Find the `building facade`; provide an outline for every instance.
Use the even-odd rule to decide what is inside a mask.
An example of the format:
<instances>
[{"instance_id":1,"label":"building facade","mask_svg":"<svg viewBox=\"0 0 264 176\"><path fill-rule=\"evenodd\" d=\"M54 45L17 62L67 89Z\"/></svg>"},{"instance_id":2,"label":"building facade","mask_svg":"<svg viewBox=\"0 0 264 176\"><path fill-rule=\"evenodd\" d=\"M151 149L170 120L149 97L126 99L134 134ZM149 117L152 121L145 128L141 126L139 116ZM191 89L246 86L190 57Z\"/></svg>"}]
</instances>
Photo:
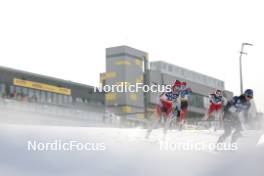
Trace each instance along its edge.
<instances>
[{"instance_id":1,"label":"building facade","mask_svg":"<svg viewBox=\"0 0 264 176\"><path fill-rule=\"evenodd\" d=\"M51 110L55 106L59 111L63 111L60 109L72 110L73 117L78 112L85 112L83 116L85 119L88 115L91 118L97 116L103 117L105 113L109 112L118 115L124 123L130 122L137 123L147 123L154 112L157 100L161 93L149 92L144 92L142 88L135 92L94 91L95 87L60 79L37 74L13 69L4 67L0 67L0 93L2 98L12 100L23 102L35 103L42 108L49 106ZM111 86L123 84L128 85L134 85L138 84L145 85L171 85L177 79L181 81L186 81L188 86L192 88L193 93L189 100L190 104L186 120L199 120L204 114L209 105L209 100L208 95L218 89L224 90L225 96L229 99L233 96L232 92L225 90L224 81L196 72L168 63L161 61L149 62L148 57L148 53L137 49L126 46L118 46L116 47L106 48L106 68L105 72L100 74L100 78L101 86L109 85ZM92 114L97 112L97 115Z\"/></svg>"},{"instance_id":2,"label":"building facade","mask_svg":"<svg viewBox=\"0 0 264 176\"><path fill-rule=\"evenodd\" d=\"M0 67L0 110L1 116L0 120L13 122L12 117L16 123L19 118L22 122L22 116L21 114L26 113L23 117L27 118L30 114L35 115L41 115L45 118L52 116L57 117L61 117L58 121L62 122L66 120L89 122L102 122L102 118L104 113L104 93L94 93L94 87L65 80L28 72L4 67ZM13 114L19 115L20 117L10 116ZM49 124L54 123L50 120ZM6 115L8 118L3 119ZM30 121L34 120L34 117Z\"/></svg>"},{"instance_id":3,"label":"building facade","mask_svg":"<svg viewBox=\"0 0 264 176\"><path fill-rule=\"evenodd\" d=\"M156 84L165 85L172 84L176 80L185 81L189 87L193 90L192 94L189 98L189 110L187 114L187 119L192 120L199 119L203 117L206 111L209 106L209 94L214 92L218 89L223 90L225 98L230 99L233 95L233 93L225 89L224 81L193 71L165 62L161 61L151 62L149 72L148 71L149 77L149 85ZM153 109L157 100L158 94L156 93L149 93L149 106Z\"/></svg>"},{"instance_id":4,"label":"building facade","mask_svg":"<svg viewBox=\"0 0 264 176\"><path fill-rule=\"evenodd\" d=\"M147 59L147 53L130 47L124 46L119 47L106 48L106 72L101 74L100 78L102 85L118 85L123 84L130 85L138 83L144 83L145 67L145 63ZM135 120L139 119L144 120L145 104L145 98L144 92L140 90L141 91L135 92L105 92L105 103L107 110L112 112L118 115L122 116L122 119L128 119Z\"/></svg>"},{"instance_id":5,"label":"building facade","mask_svg":"<svg viewBox=\"0 0 264 176\"><path fill-rule=\"evenodd\" d=\"M224 81L199 73L168 63L161 61L148 63L148 53L126 46L119 46L106 49L106 72L100 75L102 85L117 85L123 82L129 85L139 83L147 85L171 85L176 79L187 82L188 86L192 88L193 93L190 99L190 104L189 111L187 115L187 119L192 120L201 118L204 114L209 105L209 94L213 92L217 89L224 90L224 93L227 98L231 98L233 94L229 91L225 90ZM145 123L153 113L160 93L150 92L144 92L141 90L135 93L129 93L109 92L105 94L106 109L121 116L126 120Z\"/></svg>"}]
</instances>

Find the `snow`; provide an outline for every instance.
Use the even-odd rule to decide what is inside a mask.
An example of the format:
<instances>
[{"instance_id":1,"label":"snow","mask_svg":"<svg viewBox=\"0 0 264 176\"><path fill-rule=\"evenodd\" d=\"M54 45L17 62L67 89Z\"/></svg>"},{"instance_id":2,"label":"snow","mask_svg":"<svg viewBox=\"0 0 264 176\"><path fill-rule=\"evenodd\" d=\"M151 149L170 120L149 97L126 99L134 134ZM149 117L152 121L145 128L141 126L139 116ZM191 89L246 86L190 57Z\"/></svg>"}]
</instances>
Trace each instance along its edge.
<instances>
[{"instance_id":1,"label":"snow","mask_svg":"<svg viewBox=\"0 0 264 176\"><path fill-rule=\"evenodd\" d=\"M70 176L87 175L124 175L128 176L143 175L209 175L263 175L262 164L264 160L264 148L260 147L255 147L259 137L258 133L253 131L249 133L244 132L244 137L251 141L246 143L255 143L249 149L236 152L227 152L221 153L209 151L168 151L160 150L160 142L163 134L161 129L154 130L149 139L145 139L146 130L138 128L123 128L75 127L34 125L4 124L0 124L0 147L1 151L0 164L1 175L37 176L56 175ZM105 150L95 151L88 151L84 150L80 151L28 151L26 142L34 140L41 142L52 142L56 140L60 140L64 142L73 141L96 143L105 143ZM215 143L222 131L215 132L210 130L186 130L182 131L170 130L167 135L166 141L174 143L188 142L195 143L200 142L211 143Z\"/></svg>"},{"instance_id":2,"label":"snow","mask_svg":"<svg viewBox=\"0 0 264 176\"><path fill-rule=\"evenodd\" d=\"M257 145L264 145L264 135L262 135L258 141Z\"/></svg>"}]
</instances>

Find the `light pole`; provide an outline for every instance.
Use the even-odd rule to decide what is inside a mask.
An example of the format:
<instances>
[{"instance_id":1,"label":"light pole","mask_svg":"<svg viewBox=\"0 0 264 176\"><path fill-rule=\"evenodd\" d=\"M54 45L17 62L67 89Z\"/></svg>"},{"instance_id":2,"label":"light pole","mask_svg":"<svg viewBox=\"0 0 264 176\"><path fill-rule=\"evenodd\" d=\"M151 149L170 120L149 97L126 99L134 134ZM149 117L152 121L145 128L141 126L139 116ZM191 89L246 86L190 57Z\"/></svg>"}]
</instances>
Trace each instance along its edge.
<instances>
[{"instance_id":1,"label":"light pole","mask_svg":"<svg viewBox=\"0 0 264 176\"><path fill-rule=\"evenodd\" d=\"M248 54L243 51L244 50L244 46L246 45L253 46L253 44L247 43L242 43L241 48L239 60L239 64L240 76L240 91L242 95L243 93L243 82L242 67L242 56L243 54L247 55Z\"/></svg>"}]
</instances>

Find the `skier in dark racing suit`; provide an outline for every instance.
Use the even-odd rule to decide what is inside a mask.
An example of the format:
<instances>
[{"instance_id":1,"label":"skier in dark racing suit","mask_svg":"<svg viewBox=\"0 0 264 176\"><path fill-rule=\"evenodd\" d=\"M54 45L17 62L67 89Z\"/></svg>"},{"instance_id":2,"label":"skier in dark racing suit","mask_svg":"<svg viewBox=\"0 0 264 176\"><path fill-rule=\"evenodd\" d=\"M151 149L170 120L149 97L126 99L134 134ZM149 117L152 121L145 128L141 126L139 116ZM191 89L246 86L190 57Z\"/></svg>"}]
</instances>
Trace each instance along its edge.
<instances>
[{"instance_id":1,"label":"skier in dark racing suit","mask_svg":"<svg viewBox=\"0 0 264 176\"><path fill-rule=\"evenodd\" d=\"M248 118L248 111L251 105L250 101L253 97L253 90L249 89L247 89L242 95L233 97L226 105L224 108L224 114L223 118L224 128L224 134L221 135L218 140L217 143L223 143L226 138L231 134L233 128L235 129L234 133L232 135L231 143L235 143L239 137L241 137L242 126L239 117L239 113L243 111L245 112L245 119L247 122Z\"/></svg>"}]
</instances>

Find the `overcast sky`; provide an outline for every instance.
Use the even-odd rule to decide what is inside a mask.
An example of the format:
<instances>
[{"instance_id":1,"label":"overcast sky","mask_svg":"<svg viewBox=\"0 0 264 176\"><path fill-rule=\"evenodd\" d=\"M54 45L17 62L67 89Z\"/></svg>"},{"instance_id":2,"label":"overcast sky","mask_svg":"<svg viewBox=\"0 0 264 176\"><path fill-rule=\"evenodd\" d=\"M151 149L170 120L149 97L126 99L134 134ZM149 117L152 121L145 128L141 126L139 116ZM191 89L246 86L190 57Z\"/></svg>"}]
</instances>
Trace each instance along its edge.
<instances>
[{"instance_id":1,"label":"overcast sky","mask_svg":"<svg viewBox=\"0 0 264 176\"><path fill-rule=\"evenodd\" d=\"M248 42L254 44L253 48L249 46L244 48L248 55L243 55L244 73L244 87L255 89L255 98L258 110L264 111L263 59L264 35L263 17L264 13L262 1L248 0L223 0L219 1L205 0L186 0L182 1L172 0L98 0L94 1L82 0L47 0L43 1L37 0L16 0L0 0L0 65L70 80L95 86L99 85L99 73L105 71L105 48L120 45L127 45L148 52L150 61L163 60L225 81L226 89L230 90L237 94L239 93L239 75L238 64L239 52L242 42Z\"/></svg>"}]
</instances>

